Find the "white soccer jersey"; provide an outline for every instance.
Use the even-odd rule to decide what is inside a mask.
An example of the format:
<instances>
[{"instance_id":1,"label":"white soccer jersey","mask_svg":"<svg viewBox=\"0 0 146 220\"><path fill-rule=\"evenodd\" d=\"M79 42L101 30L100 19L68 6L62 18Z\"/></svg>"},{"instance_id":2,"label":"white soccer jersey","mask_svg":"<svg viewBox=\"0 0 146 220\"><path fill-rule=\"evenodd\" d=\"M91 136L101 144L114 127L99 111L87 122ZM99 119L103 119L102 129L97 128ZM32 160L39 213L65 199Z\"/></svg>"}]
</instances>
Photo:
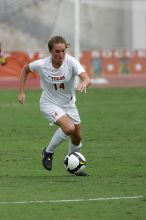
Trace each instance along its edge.
<instances>
[{"instance_id":1,"label":"white soccer jersey","mask_svg":"<svg viewBox=\"0 0 146 220\"><path fill-rule=\"evenodd\" d=\"M31 71L39 73L43 84L43 87L42 98L49 101L49 103L52 103L56 105L65 107L69 106L74 103L75 103L75 91L74 84L75 76L79 76L81 72L85 72L84 68L81 65L76 59L71 56L67 54L66 53L64 61L60 68L56 69L52 66L51 56L50 56L46 58L37 60L29 64L29 67Z\"/></svg>"}]
</instances>

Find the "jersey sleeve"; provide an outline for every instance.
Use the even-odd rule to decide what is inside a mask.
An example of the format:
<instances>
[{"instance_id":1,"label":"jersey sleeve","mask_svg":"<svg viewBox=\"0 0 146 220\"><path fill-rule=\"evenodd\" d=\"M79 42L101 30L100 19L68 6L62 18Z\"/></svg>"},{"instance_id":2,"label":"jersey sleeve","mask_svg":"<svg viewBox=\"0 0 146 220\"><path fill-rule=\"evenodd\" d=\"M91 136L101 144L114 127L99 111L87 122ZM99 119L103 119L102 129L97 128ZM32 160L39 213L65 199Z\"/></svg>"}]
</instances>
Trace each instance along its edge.
<instances>
[{"instance_id":1,"label":"jersey sleeve","mask_svg":"<svg viewBox=\"0 0 146 220\"><path fill-rule=\"evenodd\" d=\"M40 64L39 60L38 60L31 62L29 65L30 70L33 72L38 72L39 73L40 68Z\"/></svg>"},{"instance_id":2,"label":"jersey sleeve","mask_svg":"<svg viewBox=\"0 0 146 220\"><path fill-rule=\"evenodd\" d=\"M85 72L85 70L78 60L74 59L76 58L71 57L72 66L73 70L75 76L79 76L82 72Z\"/></svg>"}]
</instances>

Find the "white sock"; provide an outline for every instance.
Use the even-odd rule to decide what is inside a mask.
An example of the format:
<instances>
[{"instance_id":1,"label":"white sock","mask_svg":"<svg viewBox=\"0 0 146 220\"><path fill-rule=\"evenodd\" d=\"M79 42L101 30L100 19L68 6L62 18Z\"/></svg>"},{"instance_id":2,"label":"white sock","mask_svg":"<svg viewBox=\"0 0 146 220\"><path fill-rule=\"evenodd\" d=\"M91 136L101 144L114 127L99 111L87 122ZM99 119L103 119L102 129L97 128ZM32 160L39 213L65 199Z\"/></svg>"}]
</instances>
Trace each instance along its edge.
<instances>
[{"instance_id":1,"label":"white sock","mask_svg":"<svg viewBox=\"0 0 146 220\"><path fill-rule=\"evenodd\" d=\"M53 153L55 148L65 140L70 136L68 136L61 130L61 129L60 127L59 129L57 129L52 138L47 148L46 147L46 152L48 152Z\"/></svg>"},{"instance_id":2,"label":"white sock","mask_svg":"<svg viewBox=\"0 0 146 220\"><path fill-rule=\"evenodd\" d=\"M70 142L69 143L69 154L75 152L80 152L82 146L81 142L79 145L75 145Z\"/></svg>"}]
</instances>

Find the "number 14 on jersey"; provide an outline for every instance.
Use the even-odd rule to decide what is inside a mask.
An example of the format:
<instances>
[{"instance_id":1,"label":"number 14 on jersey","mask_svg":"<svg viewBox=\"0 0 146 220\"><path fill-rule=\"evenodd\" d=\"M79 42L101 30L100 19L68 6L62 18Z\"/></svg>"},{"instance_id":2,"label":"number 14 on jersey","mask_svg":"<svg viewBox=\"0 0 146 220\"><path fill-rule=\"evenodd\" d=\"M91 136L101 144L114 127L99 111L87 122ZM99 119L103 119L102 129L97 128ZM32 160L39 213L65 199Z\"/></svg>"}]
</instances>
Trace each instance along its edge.
<instances>
[{"instance_id":1,"label":"number 14 on jersey","mask_svg":"<svg viewBox=\"0 0 146 220\"><path fill-rule=\"evenodd\" d=\"M61 89L65 89L64 83L60 83L62 84L53 84L55 89L56 90Z\"/></svg>"}]
</instances>

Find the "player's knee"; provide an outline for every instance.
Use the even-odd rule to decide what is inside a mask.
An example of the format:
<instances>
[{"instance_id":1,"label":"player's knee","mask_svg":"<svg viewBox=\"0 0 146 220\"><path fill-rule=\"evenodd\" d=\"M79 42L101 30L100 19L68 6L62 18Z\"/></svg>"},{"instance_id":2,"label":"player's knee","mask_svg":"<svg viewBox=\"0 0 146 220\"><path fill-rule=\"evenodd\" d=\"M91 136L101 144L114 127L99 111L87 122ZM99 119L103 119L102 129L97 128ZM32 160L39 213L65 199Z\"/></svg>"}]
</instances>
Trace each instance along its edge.
<instances>
[{"instance_id":1,"label":"player's knee","mask_svg":"<svg viewBox=\"0 0 146 220\"><path fill-rule=\"evenodd\" d=\"M74 125L70 125L68 126L64 129L64 133L69 136L71 136L73 134L75 130L75 126Z\"/></svg>"}]
</instances>

